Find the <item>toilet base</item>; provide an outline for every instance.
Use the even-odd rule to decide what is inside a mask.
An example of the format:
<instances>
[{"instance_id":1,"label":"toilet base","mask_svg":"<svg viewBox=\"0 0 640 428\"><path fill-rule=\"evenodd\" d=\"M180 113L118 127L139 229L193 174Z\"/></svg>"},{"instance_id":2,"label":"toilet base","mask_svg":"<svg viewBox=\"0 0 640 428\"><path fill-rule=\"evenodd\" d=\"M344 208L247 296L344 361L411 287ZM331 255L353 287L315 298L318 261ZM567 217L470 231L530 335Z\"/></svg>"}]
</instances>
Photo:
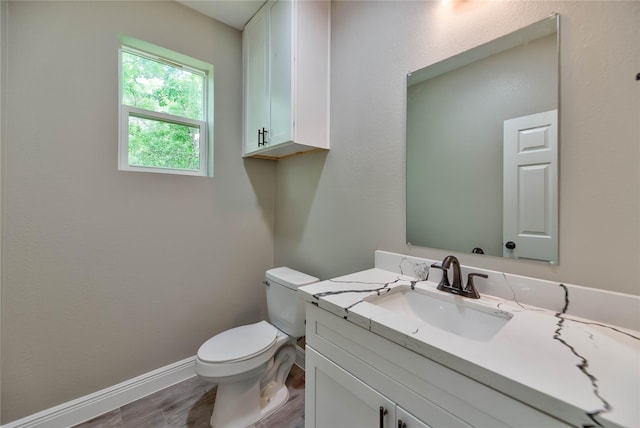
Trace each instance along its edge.
<instances>
[{"instance_id":1,"label":"toilet base","mask_svg":"<svg viewBox=\"0 0 640 428\"><path fill-rule=\"evenodd\" d=\"M261 410L261 414L260 419L268 416L272 413L277 410L288 401L289 396L289 392L287 386L283 385L269 400L262 400L267 401L263 406Z\"/></svg>"},{"instance_id":2,"label":"toilet base","mask_svg":"<svg viewBox=\"0 0 640 428\"><path fill-rule=\"evenodd\" d=\"M238 384L224 384L218 385L218 390L216 394L216 400L213 413L210 422L212 428L244 428L268 416L285 404L288 401L289 393L285 384L267 400L261 400L259 396L260 394L259 381L253 385L248 385L244 387ZM232 402L226 402L225 397L231 398Z\"/></svg>"},{"instance_id":3,"label":"toilet base","mask_svg":"<svg viewBox=\"0 0 640 428\"><path fill-rule=\"evenodd\" d=\"M291 345L284 345L276 354L273 360L271 360L265 369L262 376L257 376L243 381L227 383L223 382L218 384L212 416L210 421L212 428L245 428L252 424L269 415L281 407L288 401L289 393L285 382L295 359L295 348Z\"/></svg>"}]
</instances>

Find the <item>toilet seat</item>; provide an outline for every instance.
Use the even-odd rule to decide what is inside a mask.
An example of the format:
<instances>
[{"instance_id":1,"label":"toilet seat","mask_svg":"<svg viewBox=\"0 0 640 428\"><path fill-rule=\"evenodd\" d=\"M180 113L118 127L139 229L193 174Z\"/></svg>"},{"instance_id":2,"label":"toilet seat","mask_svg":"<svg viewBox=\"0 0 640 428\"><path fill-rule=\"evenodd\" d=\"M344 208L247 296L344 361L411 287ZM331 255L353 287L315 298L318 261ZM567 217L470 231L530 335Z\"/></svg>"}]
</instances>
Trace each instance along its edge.
<instances>
[{"instance_id":1,"label":"toilet seat","mask_svg":"<svg viewBox=\"0 0 640 428\"><path fill-rule=\"evenodd\" d=\"M258 323L236 327L225 331L207 340L198 350L197 356L200 361L213 364L218 363L225 363L238 362L250 359L262 353L276 342L278 330L273 326L265 321L260 321Z\"/></svg>"}]
</instances>

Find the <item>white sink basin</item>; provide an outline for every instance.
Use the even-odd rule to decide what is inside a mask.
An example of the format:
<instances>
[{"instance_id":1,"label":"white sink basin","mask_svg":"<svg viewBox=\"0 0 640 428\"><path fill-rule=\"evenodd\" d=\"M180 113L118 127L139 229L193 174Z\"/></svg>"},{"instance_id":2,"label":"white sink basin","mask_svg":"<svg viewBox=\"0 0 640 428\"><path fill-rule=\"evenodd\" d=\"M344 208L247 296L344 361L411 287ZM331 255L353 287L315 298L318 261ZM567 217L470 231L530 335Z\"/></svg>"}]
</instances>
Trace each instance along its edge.
<instances>
[{"instance_id":1,"label":"white sink basin","mask_svg":"<svg viewBox=\"0 0 640 428\"><path fill-rule=\"evenodd\" d=\"M479 341L488 341L510 320L513 315L507 312L491 309L475 303L469 299L448 294L439 291L413 290L408 286L398 286L391 290L388 294L371 296L364 299L368 302L397 314L438 328L462 337ZM455 302L463 298L464 302Z\"/></svg>"}]
</instances>

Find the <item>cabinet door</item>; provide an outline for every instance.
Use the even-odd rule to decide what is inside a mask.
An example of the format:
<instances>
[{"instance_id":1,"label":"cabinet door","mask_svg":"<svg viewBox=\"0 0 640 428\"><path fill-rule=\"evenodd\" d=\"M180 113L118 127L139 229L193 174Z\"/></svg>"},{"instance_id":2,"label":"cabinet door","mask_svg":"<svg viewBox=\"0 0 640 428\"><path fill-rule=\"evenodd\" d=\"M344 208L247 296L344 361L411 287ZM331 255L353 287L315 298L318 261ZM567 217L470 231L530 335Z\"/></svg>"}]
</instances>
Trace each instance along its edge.
<instances>
[{"instance_id":1,"label":"cabinet door","mask_svg":"<svg viewBox=\"0 0 640 428\"><path fill-rule=\"evenodd\" d=\"M244 119L244 135L245 153L250 153L259 149L258 142L264 141L257 133L263 129L269 130L268 94L268 35L269 15L261 10L246 26L243 33L243 44L245 69L244 108L245 112Z\"/></svg>"},{"instance_id":2,"label":"cabinet door","mask_svg":"<svg viewBox=\"0 0 640 428\"><path fill-rule=\"evenodd\" d=\"M312 349L306 347L305 428L362 428L383 427L390 428L395 426L395 404L359 380Z\"/></svg>"},{"instance_id":3,"label":"cabinet door","mask_svg":"<svg viewBox=\"0 0 640 428\"><path fill-rule=\"evenodd\" d=\"M397 428L432 428L399 406L396 406L396 414L397 422L396 424Z\"/></svg>"},{"instance_id":4,"label":"cabinet door","mask_svg":"<svg viewBox=\"0 0 640 428\"><path fill-rule=\"evenodd\" d=\"M270 40L269 59L269 74L270 96L269 100L270 116L270 133L268 137L268 145L273 146L293 140L293 94L292 90L293 68L293 8L297 6L293 1L280 0L273 3L269 9L270 17L269 35Z\"/></svg>"}]
</instances>

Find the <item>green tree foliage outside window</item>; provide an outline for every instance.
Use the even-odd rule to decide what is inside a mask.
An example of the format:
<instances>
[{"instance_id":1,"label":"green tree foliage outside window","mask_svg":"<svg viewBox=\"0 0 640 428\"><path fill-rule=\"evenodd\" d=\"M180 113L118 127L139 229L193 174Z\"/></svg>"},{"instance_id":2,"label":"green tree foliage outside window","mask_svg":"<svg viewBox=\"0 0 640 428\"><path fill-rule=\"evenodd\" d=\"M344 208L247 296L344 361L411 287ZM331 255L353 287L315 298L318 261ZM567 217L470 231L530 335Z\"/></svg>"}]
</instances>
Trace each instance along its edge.
<instances>
[{"instance_id":1,"label":"green tree foliage outside window","mask_svg":"<svg viewBox=\"0 0 640 428\"><path fill-rule=\"evenodd\" d=\"M190 119L204 120L204 90L205 76L196 72L154 60L123 50L121 59L122 75L122 104L154 112L159 112ZM136 166L196 170L200 168L200 127L133 112L128 119L129 144L128 149L129 165Z\"/></svg>"}]
</instances>

